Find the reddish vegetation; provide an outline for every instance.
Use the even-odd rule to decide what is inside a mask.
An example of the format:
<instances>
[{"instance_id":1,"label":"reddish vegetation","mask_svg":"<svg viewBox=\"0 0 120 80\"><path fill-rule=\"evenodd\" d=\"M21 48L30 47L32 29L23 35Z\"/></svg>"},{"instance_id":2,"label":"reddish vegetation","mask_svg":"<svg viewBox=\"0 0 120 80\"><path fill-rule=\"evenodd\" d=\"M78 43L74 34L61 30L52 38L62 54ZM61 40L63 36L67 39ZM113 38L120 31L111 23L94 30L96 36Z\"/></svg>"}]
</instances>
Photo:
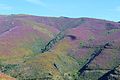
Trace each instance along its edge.
<instances>
[{"instance_id":1,"label":"reddish vegetation","mask_svg":"<svg viewBox=\"0 0 120 80\"><path fill-rule=\"evenodd\" d=\"M0 80L16 80L16 79L9 76L2 73L0 73Z\"/></svg>"}]
</instances>

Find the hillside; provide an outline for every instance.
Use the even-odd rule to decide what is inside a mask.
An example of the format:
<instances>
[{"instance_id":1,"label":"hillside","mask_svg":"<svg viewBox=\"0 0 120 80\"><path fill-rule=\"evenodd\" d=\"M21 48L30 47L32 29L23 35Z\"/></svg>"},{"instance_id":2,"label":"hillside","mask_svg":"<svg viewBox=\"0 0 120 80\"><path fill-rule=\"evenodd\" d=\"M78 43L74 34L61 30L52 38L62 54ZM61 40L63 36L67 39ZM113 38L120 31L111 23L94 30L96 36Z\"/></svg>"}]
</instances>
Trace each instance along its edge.
<instances>
[{"instance_id":1,"label":"hillside","mask_svg":"<svg viewBox=\"0 0 120 80\"><path fill-rule=\"evenodd\" d=\"M118 80L120 79L119 75L120 75L119 69L120 59L120 27L120 23L104 20L89 18L79 18L57 17L45 17L41 16L23 15L1 15L0 18L0 71L2 75L3 73L19 80Z\"/></svg>"}]
</instances>

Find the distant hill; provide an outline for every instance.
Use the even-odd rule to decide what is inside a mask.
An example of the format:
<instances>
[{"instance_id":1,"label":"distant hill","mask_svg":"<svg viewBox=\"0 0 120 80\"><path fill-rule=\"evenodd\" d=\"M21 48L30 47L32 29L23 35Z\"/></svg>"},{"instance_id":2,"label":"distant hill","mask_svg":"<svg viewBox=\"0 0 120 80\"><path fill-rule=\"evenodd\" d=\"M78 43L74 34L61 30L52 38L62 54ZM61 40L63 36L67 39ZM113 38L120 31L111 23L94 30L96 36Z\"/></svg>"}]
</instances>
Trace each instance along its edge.
<instances>
[{"instance_id":1,"label":"distant hill","mask_svg":"<svg viewBox=\"0 0 120 80\"><path fill-rule=\"evenodd\" d=\"M20 14L21 15L16 15L12 14L14 15L1 15L0 18L0 71L5 74L20 80L87 80L89 79L94 80L103 79L104 75L111 70L116 69L116 66L119 66L120 60L120 23L111 21L97 19L91 18L80 18L58 17L51 17L26 15ZM113 78L118 80L120 79L119 74L119 73L114 74L112 73L110 73L104 77L108 80L113 80ZM88 62L90 63L84 68L83 72L80 76L79 74L79 70L83 69L81 68ZM110 44L106 47L104 47L104 46L106 43ZM119 67L117 67L117 72L119 69Z\"/></svg>"}]
</instances>

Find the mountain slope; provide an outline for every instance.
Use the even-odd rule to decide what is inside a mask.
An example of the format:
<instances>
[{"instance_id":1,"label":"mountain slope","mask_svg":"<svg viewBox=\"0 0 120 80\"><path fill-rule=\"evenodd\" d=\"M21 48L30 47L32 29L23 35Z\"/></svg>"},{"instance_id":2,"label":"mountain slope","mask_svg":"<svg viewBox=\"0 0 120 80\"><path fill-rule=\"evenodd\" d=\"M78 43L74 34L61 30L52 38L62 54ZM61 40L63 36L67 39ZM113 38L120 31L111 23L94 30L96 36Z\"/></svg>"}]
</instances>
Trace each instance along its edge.
<instances>
[{"instance_id":1,"label":"mountain slope","mask_svg":"<svg viewBox=\"0 0 120 80\"><path fill-rule=\"evenodd\" d=\"M111 70L120 63L120 55L119 57L120 49L120 23L115 22L111 21L102 20L89 18L79 18L57 17L44 17L40 16L24 15L9 15L7 16L0 16L0 62L1 66L0 67L0 71L11 76L16 78L17 79L35 79L46 80L44 79L53 80L88 80L86 79L96 80L100 78L105 74ZM85 69L84 67L84 73L81 75L79 75L79 71L88 61L88 60L92 58L92 59ZM100 53L101 47L108 42L109 46L105 47ZM100 51L99 55L92 57L98 53ZM118 75L120 74L115 74Z\"/></svg>"}]
</instances>

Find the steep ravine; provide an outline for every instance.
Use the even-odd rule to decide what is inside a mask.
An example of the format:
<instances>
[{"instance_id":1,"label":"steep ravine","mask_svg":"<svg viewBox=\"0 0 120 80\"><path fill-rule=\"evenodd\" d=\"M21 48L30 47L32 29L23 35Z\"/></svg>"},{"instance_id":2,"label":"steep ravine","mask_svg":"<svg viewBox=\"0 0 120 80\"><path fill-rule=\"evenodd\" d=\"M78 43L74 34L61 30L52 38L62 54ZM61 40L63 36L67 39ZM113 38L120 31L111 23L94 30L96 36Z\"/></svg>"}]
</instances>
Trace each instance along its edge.
<instances>
[{"instance_id":1,"label":"steep ravine","mask_svg":"<svg viewBox=\"0 0 120 80\"><path fill-rule=\"evenodd\" d=\"M99 56L106 47L109 46L109 43L106 43L106 44L98 48L96 48L96 49L93 53L89 59L87 59L87 63L86 61L85 65L83 65L83 67L78 71L79 75L78 73L79 77L82 73L84 73L85 70L92 61L98 56Z\"/></svg>"},{"instance_id":2,"label":"steep ravine","mask_svg":"<svg viewBox=\"0 0 120 80\"><path fill-rule=\"evenodd\" d=\"M97 80L119 80L120 78L120 68L119 70L120 66L120 65L115 66L113 69L112 69L108 71Z\"/></svg>"}]
</instances>

